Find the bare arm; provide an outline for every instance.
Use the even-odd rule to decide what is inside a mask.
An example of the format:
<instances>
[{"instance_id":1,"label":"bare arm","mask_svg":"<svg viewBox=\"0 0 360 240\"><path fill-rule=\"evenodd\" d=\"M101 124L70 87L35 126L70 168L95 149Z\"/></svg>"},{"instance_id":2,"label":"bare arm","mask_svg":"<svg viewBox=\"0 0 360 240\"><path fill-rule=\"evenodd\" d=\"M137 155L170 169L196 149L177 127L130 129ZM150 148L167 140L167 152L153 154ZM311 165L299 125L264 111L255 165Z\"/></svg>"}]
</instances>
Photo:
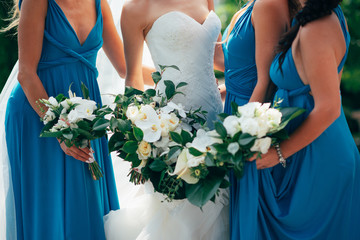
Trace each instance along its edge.
<instances>
[{"instance_id":1,"label":"bare arm","mask_svg":"<svg viewBox=\"0 0 360 240\"><path fill-rule=\"evenodd\" d=\"M286 158L301 150L312 142L317 138L339 117L341 108L340 89L340 83L337 71L338 61L336 57L335 49L341 44L339 41L334 40L334 30L326 24L317 22L310 23L304 28L300 30L300 34L299 49L301 53L301 64L304 70L306 80L310 85L312 94L314 98L314 107L308 117L290 137L289 139L281 143L281 149L284 156ZM265 168L273 166L278 163L278 158L273 148L269 153L265 154L263 158L257 161L257 168Z\"/></svg>"},{"instance_id":2,"label":"bare arm","mask_svg":"<svg viewBox=\"0 0 360 240\"><path fill-rule=\"evenodd\" d=\"M257 1L254 6L252 18L255 31L255 55L258 77L257 82L249 102L264 102L266 93L270 82L269 72L272 61L275 55L275 48L277 45L281 36L286 29L288 21L275 1Z\"/></svg>"},{"instance_id":3,"label":"bare arm","mask_svg":"<svg viewBox=\"0 0 360 240\"><path fill-rule=\"evenodd\" d=\"M43 85L37 74L37 68L41 55L44 32L46 12L47 12L47 0L27 0L22 2L21 10L21 14L18 31L19 62L19 67L18 80L30 104L40 117L46 114L41 112L37 101L42 98L47 99L48 97Z\"/></svg>"},{"instance_id":4,"label":"bare arm","mask_svg":"<svg viewBox=\"0 0 360 240\"><path fill-rule=\"evenodd\" d=\"M142 66L143 45L144 41L143 32L143 28L141 20L144 18L143 13L134 2L126 2L123 8L121 19L121 27L123 35L125 52L125 56L127 73L125 81L125 85L133 87L140 90L144 90L144 84Z\"/></svg>"},{"instance_id":5,"label":"bare arm","mask_svg":"<svg viewBox=\"0 0 360 240\"><path fill-rule=\"evenodd\" d=\"M221 32L218 37L217 42L215 46L214 61L214 69L224 72L225 71L224 62L224 57L223 53L222 46L223 45L219 44L222 40L222 37ZM213 0L208 0L208 7L210 11L215 11L214 8L214 4Z\"/></svg>"},{"instance_id":6,"label":"bare arm","mask_svg":"<svg viewBox=\"0 0 360 240\"><path fill-rule=\"evenodd\" d=\"M37 74L37 69L41 54L43 41L46 14L48 5L47 0L24 0L21 9L21 14L18 31L19 61L19 67L18 80L30 104L40 117L44 115L40 110L38 103L37 104L38 99L47 99L48 95L40 79ZM61 145L62 150L68 155L72 156L77 159L86 162L91 158L90 151L88 148L83 149L79 149L74 146L70 148L66 147L63 142Z\"/></svg>"},{"instance_id":7,"label":"bare arm","mask_svg":"<svg viewBox=\"0 0 360 240\"><path fill-rule=\"evenodd\" d=\"M104 51L114 67L117 71L120 77L125 78L126 74L126 68L125 61L123 44L117 31L115 26L110 8L108 2L105 0L101 0L101 6L103 18L103 47Z\"/></svg>"}]
</instances>

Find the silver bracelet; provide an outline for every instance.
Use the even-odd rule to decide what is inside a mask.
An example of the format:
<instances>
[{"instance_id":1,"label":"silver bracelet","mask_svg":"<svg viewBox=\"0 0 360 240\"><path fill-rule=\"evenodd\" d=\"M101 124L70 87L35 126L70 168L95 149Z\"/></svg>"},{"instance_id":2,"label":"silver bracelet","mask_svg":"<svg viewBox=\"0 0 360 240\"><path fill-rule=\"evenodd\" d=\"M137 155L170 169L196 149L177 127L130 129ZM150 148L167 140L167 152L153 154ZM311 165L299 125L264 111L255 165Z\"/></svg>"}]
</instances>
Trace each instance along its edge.
<instances>
[{"instance_id":1,"label":"silver bracelet","mask_svg":"<svg viewBox=\"0 0 360 240\"><path fill-rule=\"evenodd\" d=\"M286 168L286 160L283 156L281 152L280 146L279 143L276 143L274 146L278 155L279 159L279 163L285 168Z\"/></svg>"}]
</instances>

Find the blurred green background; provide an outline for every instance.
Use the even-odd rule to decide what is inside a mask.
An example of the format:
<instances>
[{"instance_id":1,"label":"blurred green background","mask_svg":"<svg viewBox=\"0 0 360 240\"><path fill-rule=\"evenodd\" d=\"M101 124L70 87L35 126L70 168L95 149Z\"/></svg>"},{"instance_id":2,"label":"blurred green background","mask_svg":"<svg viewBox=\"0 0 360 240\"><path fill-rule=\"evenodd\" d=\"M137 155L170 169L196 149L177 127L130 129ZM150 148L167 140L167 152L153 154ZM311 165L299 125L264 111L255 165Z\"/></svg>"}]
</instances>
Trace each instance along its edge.
<instances>
[{"instance_id":1,"label":"blurred green background","mask_svg":"<svg viewBox=\"0 0 360 240\"><path fill-rule=\"evenodd\" d=\"M351 43L348 58L344 69L341 86L342 96L344 110L351 130L359 147L360 143L360 119L357 121L355 116L360 109L360 27L360 0L343 0L342 4L342 8L346 16L351 37ZM2 89L13 66L17 59L17 46L16 37L13 32L2 34L0 34L0 90ZM215 0L216 8L216 12L219 16L223 24L222 29L223 31L229 23L233 14L239 9L242 3L237 0ZM0 0L1 7L0 8L0 27L4 27L6 23L5 19L8 17L8 13L12 6L12 0Z\"/></svg>"}]
</instances>

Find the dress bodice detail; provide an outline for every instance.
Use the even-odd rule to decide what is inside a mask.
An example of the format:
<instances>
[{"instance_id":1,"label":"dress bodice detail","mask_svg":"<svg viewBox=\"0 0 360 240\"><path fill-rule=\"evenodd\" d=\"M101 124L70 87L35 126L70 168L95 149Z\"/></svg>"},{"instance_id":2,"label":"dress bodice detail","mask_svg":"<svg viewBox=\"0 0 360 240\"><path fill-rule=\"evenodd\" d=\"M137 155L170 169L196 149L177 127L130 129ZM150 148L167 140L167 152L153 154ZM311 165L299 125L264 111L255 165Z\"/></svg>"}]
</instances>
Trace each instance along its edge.
<instances>
[{"instance_id":1,"label":"dress bodice detail","mask_svg":"<svg viewBox=\"0 0 360 240\"><path fill-rule=\"evenodd\" d=\"M257 72L255 58L255 33L251 18L255 1L253 1L247 8L239 18L232 29L226 42L223 43L223 47L225 68L225 81L227 92L228 92L236 96L248 98L250 97L257 82ZM225 40L228 34L229 28L227 28L223 35L223 40Z\"/></svg>"},{"instance_id":2,"label":"dress bodice detail","mask_svg":"<svg viewBox=\"0 0 360 240\"><path fill-rule=\"evenodd\" d=\"M55 0L49 0L44 32L43 49L38 66L38 70L42 70L50 67L77 62L81 62L86 66L97 76L98 74L96 67L96 58L98 50L102 47L103 40L102 39L102 31L103 23L100 0L95 0L97 16L96 22L83 44L80 43L76 33L60 7Z\"/></svg>"},{"instance_id":3,"label":"dress bodice detail","mask_svg":"<svg viewBox=\"0 0 360 240\"><path fill-rule=\"evenodd\" d=\"M181 70L168 69L164 72L163 79L167 80L172 80L176 85L180 82L186 82L188 85L179 89L185 95L178 95L174 97L174 101L181 104L187 109L194 109L200 107L208 112L208 119L210 124L222 110L222 104L219 92L217 87L213 69L214 50L217 39L220 32L221 24L219 19L213 11L210 12L205 20L202 24L182 12L176 11L171 11L161 16L154 22L152 27L146 37L146 41L156 68L159 70L159 65L175 65ZM163 81L158 84L158 90L164 93L165 87Z\"/></svg>"}]
</instances>

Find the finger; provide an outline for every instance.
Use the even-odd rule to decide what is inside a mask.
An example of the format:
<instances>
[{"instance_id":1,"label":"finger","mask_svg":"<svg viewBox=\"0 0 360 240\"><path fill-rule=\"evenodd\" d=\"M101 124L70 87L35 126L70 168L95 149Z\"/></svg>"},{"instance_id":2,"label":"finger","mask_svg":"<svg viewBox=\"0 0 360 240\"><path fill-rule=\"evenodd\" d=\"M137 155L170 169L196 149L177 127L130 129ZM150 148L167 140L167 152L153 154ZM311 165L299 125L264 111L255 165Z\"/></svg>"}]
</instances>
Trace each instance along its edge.
<instances>
[{"instance_id":1,"label":"finger","mask_svg":"<svg viewBox=\"0 0 360 240\"><path fill-rule=\"evenodd\" d=\"M78 155L83 157L84 158L88 158L92 157L92 153L88 152L90 153L87 153L78 148L74 146L70 148L71 151L76 153Z\"/></svg>"},{"instance_id":2,"label":"finger","mask_svg":"<svg viewBox=\"0 0 360 240\"><path fill-rule=\"evenodd\" d=\"M86 154L90 155L91 152L93 152L93 150L87 147L83 148L78 148L78 149Z\"/></svg>"},{"instance_id":3,"label":"finger","mask_svg":"<svg viewBox=\"0 0 360 240\"><path fill-rule=\"evenodd\" d=\"M70 154L69 155L74 158L83 162L89 163L88 162L90 161L90 157L87 157L87 158L80 155L73 151L69 150Z\"/></svg>"}]
</instances>

